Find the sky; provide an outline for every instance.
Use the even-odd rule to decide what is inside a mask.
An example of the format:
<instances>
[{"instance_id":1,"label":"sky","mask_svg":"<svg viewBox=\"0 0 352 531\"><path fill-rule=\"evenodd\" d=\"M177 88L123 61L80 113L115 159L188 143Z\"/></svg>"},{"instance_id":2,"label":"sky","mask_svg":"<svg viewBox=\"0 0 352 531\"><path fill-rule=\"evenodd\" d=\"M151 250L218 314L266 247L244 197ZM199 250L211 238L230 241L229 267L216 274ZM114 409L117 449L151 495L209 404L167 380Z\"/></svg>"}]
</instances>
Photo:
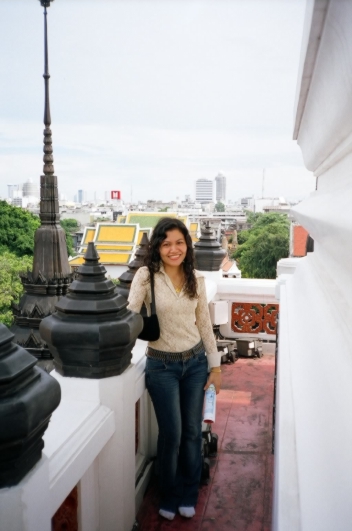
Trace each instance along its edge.
<instances>
[{"instance_id":1,"label":"sky","mask_svg":"<svg viewBox=\"0 0 352 531\"><path fill-rule=\"evenodd\" d=\"M55 173L59 183L59 192L71 200L78 189L86 190L88 198L103 197L105 191L120 190L125 201L154 199L167 201L195 194L195 181L199 178L214 179L219 172L227 177L227 199L237 200L247 196L264 197L282 196L293 201L301 200L315 189L315 178L304 166L300 149L293 139L294 107L306 0L54 0L48 11L50 94ZM43 9L38 0L0 0L0 69L2 73L0 85L0 197L7 197L7 184L19 184L31 179L38 184L42 170L44 89Z\"/></svg>"}]
</instances>

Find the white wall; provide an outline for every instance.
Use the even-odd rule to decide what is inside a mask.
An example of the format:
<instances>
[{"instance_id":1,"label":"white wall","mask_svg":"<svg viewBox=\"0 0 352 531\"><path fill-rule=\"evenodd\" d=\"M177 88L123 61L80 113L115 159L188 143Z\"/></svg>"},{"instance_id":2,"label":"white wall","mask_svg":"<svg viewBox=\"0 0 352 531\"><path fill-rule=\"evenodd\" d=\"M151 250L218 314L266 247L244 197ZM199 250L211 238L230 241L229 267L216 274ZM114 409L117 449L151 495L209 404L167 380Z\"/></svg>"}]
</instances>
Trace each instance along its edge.
<instances>
[{"instance_id":1,"label":"white wall","mask_svg":"<svg viewBox=\"0 0 352 531\"><path fill-rule=\"evenodd\" d=\"M352 256L352 211L350 207L352 196L352 113L351 98L352 76L352 2L335 0L308 1L305 31L295 131L306 165L317 177L317 191L293 209L294 218L306 228L314 240L314 252L299 261L295 273L281 283L278 376L278 401L275 454L274 530L337 531L351 529L352 515L352 425L349 421L352 398L352 337L351 328L352 306L352 286L350 268Z\"/></svg>"}]
</instances>

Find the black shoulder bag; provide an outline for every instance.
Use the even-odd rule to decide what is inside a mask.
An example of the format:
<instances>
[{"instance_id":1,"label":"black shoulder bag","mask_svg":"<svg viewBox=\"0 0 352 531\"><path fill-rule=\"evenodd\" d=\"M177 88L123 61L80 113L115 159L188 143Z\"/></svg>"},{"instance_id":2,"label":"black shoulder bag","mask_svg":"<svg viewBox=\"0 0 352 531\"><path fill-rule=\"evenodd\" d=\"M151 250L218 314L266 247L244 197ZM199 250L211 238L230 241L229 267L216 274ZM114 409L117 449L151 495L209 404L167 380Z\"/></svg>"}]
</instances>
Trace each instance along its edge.
<instances>
[{"instance_id":1,"label":"black shoulder bag","mask_svg":"<svg viewBox=\"0 0 352 531\"><path fill-rule=\"evenodd\" d=\"M160 336L160 329L158 319L156 312L155 298L154 287L154 275L150 273L151 297L151 316L143 317L144 325L142 330L138 337L140 339L147 341L156 341Z\"/></svg>"}]
</instances>

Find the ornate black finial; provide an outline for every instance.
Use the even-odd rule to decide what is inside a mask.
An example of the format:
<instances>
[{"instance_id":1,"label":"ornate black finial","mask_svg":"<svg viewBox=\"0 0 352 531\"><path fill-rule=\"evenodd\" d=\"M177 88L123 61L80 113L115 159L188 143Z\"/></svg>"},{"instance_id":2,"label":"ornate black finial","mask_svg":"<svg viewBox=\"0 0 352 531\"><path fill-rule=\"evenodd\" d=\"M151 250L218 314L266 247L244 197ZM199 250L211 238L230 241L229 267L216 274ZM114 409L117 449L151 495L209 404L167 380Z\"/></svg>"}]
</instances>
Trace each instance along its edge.
<instances>
[{"instance_id":1,"label":"ornate black finial","mask_svg":"<svg viewBox=\"0 0 352 531\"><path fill-rule=\"evenodd\" d=\"M136 251L134 260L128 265L128 270L123 273L119 278L120 283L117 287L118 293L123 296L127 299L129 295L130 288L134 277L137 271L144 263L144 258L146 254L149 241L147 234L144 232L141 240L140 245Z\"/></svg>"},{"instance_id":2,"label":"ornate black finial","mask_svg":"<svg viewBox=\"0 0 352 531\"><path fill-rule=\"evenodd\" d=\"M50 3L54 1L55 0L39 0L41 4L44 8L50 7Z\"/></svg>"},{"instance_id":3,"label":"ornate black finial","mask_svg":"<svg viewBox=\"0 0 352 531\"><path fill-rule=\"evenodd\" d=\"M69 287L68 294L60 299L56 306L57 312L41 321L40 334L47 343L54 358L55 369L64 376L88 378L102 378L121 374L129 365L132 357L131 352L137 338L143 326L143 320L141 316L126 309L127 303L126 299L119 295L113 282L105 277L106 270L99 262L99 258L93 242L89 242L84 259L85 263L78 268L78 276Z\"/></svg>"},{"instance_id":4,"label":"ornate black finial","mask_svg":"<svg viewBox=\"0 0 352 531\"><path fill-rule=\"evenodd\" d=\"M57 381L36 365L37 361L26 350L12 342L14 336L4 325L0 324L0 488L8 487L18 484L21 480L40 458L44 443L42 437L47 427L52 413L60 403L61 394L60 387Z\"/></svg>"},{"instance_id":5,"label":"ornate black finial","mask_svg":"<svg viewBox=\"0 0 352 531\"><path fill-rule=\"evenodd\" d=\"M205 227L202 227L201 231L201 235L198 242L195 243L194 247L194 251L196 264L196 268L202 271L219 271L221 267L221 264L227 252L222 247L215 237L213 229L210 226L210 222L207 220Z\"/></svg>"}]
</instances>

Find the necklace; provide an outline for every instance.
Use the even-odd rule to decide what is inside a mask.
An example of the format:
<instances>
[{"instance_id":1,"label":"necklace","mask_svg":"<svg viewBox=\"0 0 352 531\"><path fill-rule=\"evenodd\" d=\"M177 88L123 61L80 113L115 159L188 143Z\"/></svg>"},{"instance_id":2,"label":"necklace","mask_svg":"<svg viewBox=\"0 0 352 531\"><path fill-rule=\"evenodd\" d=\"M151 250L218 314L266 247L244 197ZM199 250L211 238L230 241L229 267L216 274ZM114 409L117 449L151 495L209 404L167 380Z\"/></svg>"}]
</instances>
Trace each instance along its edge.
<instances>
[{"instance_id":1,"label":"necklace","mask_svg":"<svg viewBox=\"0 0 352 531\"><path fill-rule=\"evenodd\" d=\"M174 286L176 293L179 294L181 292L183 285L182 283L180 286L176 287Z\"/></svg>"},{"instance_id":2,"label":"necklace","mask_svg":"<svg viewBox=\"0 0 352 531\"><path fill-rule=\"evenodd\" d=\"M172 283L174 288L177 294L179 294L182 290L184 284L184 280L182 280L180 284L176 285L175 284L172 280Z\"/></svg>"}]
</instances>

